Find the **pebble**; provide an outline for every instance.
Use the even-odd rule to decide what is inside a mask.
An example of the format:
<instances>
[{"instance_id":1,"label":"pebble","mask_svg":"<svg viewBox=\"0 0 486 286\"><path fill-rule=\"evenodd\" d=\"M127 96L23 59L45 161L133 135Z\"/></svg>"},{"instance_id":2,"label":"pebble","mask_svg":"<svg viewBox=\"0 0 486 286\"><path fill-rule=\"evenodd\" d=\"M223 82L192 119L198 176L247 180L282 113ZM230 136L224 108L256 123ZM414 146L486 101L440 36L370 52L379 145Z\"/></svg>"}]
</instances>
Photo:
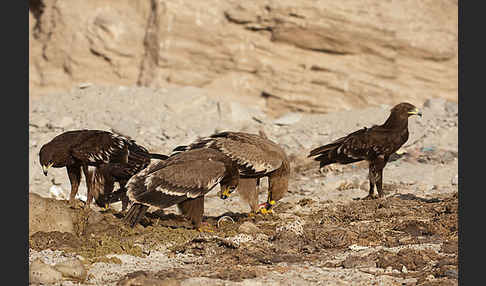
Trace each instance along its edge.
<instances>
[{"instance_id":1,"label":"pebble","mask_svg":"<svg viewBox=\"0 0 486 286\"><path fill-rule=\"evenodd\" d=\"M401 272L404 273L408 273L408 271L405 265L403 265L402 268Z\"/></svg>"},{"instance_id":2,"label":"pebble","mask_svg":"<svg viewBox=\"0 0 486 286\"><path fill-rule=\"evenodd\" d=\"M440 112L444 112L445 110L446 103L446 99L442 98L431 98L433 99L429 99L424 102L423 107L426 108L430 109L434 111Z\"/></svg>"},{"instance_id":3,"label":"pebble","mask_svg":"<svg viewBox=\"0 0 486 286\"><path fill-rule=\"evenodd\" d=\"M303 116L301 113L290 112L280 117L273 122L274 124L279 125L291 125L300 121Z\"/></svg>"},{"instance_id":4,"label":"pebble","mask_svg":"<svg viewBox=\"0 0 486 286\"><path fill-rule=\"evenodd\" d=\"M86 83L80 83L78 86L79 89L84 89L92 86L93 84L89 82L84 82Z\"/></svg>"},{"instance_id":5,"label":"pebble","mask_svg":"<svg viewBox=\"0 0 486 286\"><path fill-rule=\"evenodd\" d=\"M251 222L247 221L240 225L239 229L239 232L249 234L254 234L260 232L260 229L254 224Z\"/></svg>"},{"instance_id":6,"label":"pebble","mask_svg":"<svg viewBox=\"0 0 486 286\"><path fill-rule=\"evenodd\" d=\"M34 260L31 264L29 268L29 280L30 284L52 284L62 280L62 273L58 271L53 267L45 263L39 258L39 259Z\"/></svg>"},{"instance_id":7,"label":"pebble","mask_svg":"<svg viewBox=\"0 0 486 286\"><path fill-rule=\"evenodd\" d=\"M452 269L445 271L444 274L449 277L456 279L458 278L458 272L456 270Z\"/></svg>"},{"instance_id":8,"label":"pebble","mask_svg":"<svg viewBox=\"0 0 486 286\"><path fill-rule=\"evenodd\" d=\"M34 122L31 123L41 128L47 126L49 122L50 121L44 118L42 118Z\"/></svg>"},{"instance_id":9,"label":"pebble","mask_svg":"<svg viewBox=\"0 0 486 286\"><path fill-rule=\"evenodd\" d=\"M84 281L86 279L87 275L87 271L84 266L82 262L78 259L77 258L69 260L67 260L59 263L54 266L54 269L58 271L65 277L72 278L80 281Z\"/></svg>"},{"instance_id":10,"label":"pebble","mask_svg":"<svg viewBox=\"0 0 486 286\"><path fill-rule=\"evenodd\" d=\"M458 111L458 104L450 101L447 101L445 105L445 108L446 112L450 113L454 115L457 115Z\"/></svg>"},{"instance_id":11,"label":"pebble","mask_svg":"<svg viewBox=\"0 0 486 286\"><path fill-rule=\"evenodd\" d=\"M458 185L458 175L457 174L452 178L451 183L453 185Z\"/></svg>"}]
</instances>

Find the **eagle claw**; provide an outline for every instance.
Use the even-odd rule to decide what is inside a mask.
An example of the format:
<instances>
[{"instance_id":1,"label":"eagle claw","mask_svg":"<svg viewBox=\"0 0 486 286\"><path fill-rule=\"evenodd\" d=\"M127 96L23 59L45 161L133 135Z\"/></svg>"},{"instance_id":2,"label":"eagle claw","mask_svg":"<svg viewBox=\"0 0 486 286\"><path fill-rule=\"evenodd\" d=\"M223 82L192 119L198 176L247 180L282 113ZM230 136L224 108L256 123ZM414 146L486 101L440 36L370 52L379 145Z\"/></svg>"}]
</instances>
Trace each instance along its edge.
<instances>
[{"instance_id":1,"label":"eagle claw","mask_svg":"<svg viewBox=\"0 0 486 286\"><path fill-rule=\"evenodd\" d=\"M256 213L260 213L264 215L267 214L273 214L273 208L272 208L275 204L276 202L273 200L269 201L271 202L266 202L259 205L262 208L258 209Z\"/></svg>"}]
</instances>

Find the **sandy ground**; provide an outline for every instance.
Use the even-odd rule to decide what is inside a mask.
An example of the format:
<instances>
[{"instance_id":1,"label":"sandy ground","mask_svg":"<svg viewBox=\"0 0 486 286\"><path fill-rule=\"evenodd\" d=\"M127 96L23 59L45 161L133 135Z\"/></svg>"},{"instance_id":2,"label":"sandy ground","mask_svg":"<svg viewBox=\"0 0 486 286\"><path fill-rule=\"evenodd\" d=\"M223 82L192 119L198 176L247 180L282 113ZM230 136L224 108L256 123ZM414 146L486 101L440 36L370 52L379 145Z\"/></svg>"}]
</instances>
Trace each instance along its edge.
<instances>
[{"instance_id":1,"label":"sandy ground","mask_svg":"<svg viewBox=\"0 0 486 286\"><path fill-rule=\"evenodd\" d=\"M116 215L121 205L115 202L109 212L101 213L94 205L91 212L97 214L106 227L85 227L82 232L61 238L51 231L30 236L30 263L38 258L50 266L77 257L82 260L88 274L82 283L65 277L54 285L310 285L457 285L458 104L434 98L424 103L422 118L412 117L409 121L410 137L395 160L388 164L384 172L385 199L370 201L355 200L368 194L367 163L342 166L336 165L319 170L318 163L305 158L309 150L360 128L384 122L392 106L385 106L323 114L290 113L278 118L270 118L256 108L241 105L222 98L215 98L200 88L152 89L148 88L91 86L69 92L31 99L29 134L29 191L46 198L65 199L70 188L65 169L54 169L45 178L38 162L39 148L54 136L68 130L81 129L103 129L129 136L153 152L168 153L177 145L189 143L198 137L225 130L256 132L263 129L268 137L281 145L292 160L292 175L288 194L278 204L274 216L247 218L249 207L237 194L224 201L217 198L217 188L206 196L205 209L206 220L216 229L214 233L198 233L187 227L188 223L178 216L175 207L152 213L141 226L129 231L120 225ZM122 241L133 248L110 248L97 252L97 242L108 240L115 245ZM231 216L236 223L225 222L218 227L216 221L224 214ZM263 180L260 196L261 203L266 197L267 181ZM82 180L78 197L82 200L86 197L86 188Z\"/></svg>"}]
</instances>

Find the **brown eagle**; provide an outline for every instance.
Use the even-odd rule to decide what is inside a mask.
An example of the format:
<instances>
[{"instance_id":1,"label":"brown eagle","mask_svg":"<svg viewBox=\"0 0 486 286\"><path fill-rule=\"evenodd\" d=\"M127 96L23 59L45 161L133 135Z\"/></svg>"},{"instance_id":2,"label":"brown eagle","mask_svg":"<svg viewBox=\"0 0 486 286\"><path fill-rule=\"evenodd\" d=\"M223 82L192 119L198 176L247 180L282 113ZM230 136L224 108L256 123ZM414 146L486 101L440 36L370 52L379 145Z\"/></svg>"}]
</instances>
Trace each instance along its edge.
<instances>
[{"instance_id":1,"label":"brown eagle","mask_svg":"<svg viewBox=\"0 0 486 286\"><path fill-rule=\"evenodd\" d=\"M178 146L173 150L173 154L189 150L204 148L210 148L218 150L232 159L238 166L241 179L252 178L257 180L247 180L244 184L246 191L243 197L248 200L251 208L257 198L257 193L255 199L255 189L259 182L259 178L264 177L268 177L269 183L269 187L267 200L259 211L263 213L272 212L272 206L285 195L288 189L288 182L290 174L290 162L284 150L277 144L267 138L260 133L260 135L241 132L234 132L229 131L213 134L208 137L204 137L189 145L185 146ZM220 195L221 199L226 199L230 195L228 192L222 191Z\"/></svg>"},{"instance_id":2,"label":"brown eagle","mask_svg":"<svg viewBox=\"0 0 486 286\"><path fill-rule=\"evenodd\" d=\"M161 155L149 153L146 148L135 143L135 141L106 131L98 130L76 130L65 132L55 137L49 142L42 146L39 153L39 158L44 174L47 175L50 167L59 168L66 167L71 186L71 190L69 202L75 208L75 199L81 178L81 168L85 176L87 188L87 201L85 207L88 208L93 198L92 185L93 170L89 170L89 167L97 167L102 164L111 163L129 163L139 169L141 169L149 163L151 158L156 158Z\"/></svg>"},{"instance_id":3,"label":"brown eagle","mask_svg":"<svg viewBox=\"0 0 486 286\"><path fill-rule=\"evenodd\" d=\"M370 128L363 128L348 135L340 138L326 145L313 149L307 157L318 156L313 159L319 161L321 167L334 163L347 164L364 160L369 161L369 181L370 185L369 194L365 199L373 199L374 187L376 186L379 198L384 196L382 188L382 179L383 169L388 161L389 157L399 149L409 139L408 122L408 117L412 115L422 115L418 108L409 103L400 103L392 108L389 116L385 123L381 125L375 125Z\"/></svg>"},{"instance_id":4,"label":"brown eagle","mask_svg":"<svg viewBox=\"0 0 486 286\"><path fill-rule=\"evenodd\" d=\"M152 162L149 166L132 177L126 185L128 198L133 203L124 218L125 223L132 227L137 224L144 215L149 206L154 206L162 209L176 204L183 215L188 216L196 228L200 230L204 208L204 196L218 184L228 193L232 192L238 187L239 174L237 165L228 157L215 149L197 149L174 155L163 161Z\"/></svg>"},{"instance_id":5,"label":"brown eagle","mask_svg":"<svg viewBox=\"0 0 486 286\"><path fill-rule=\"evenodd\" d=\"M128 162L104 163L100 164L94 171L93 184L93 191L96 204L101 207L107 208L110 203L116 202L122 200L122 211L125 211L128 205L129 200L126 194L126 190L125 185L131 177L146 167L150 164L150 159L157 159L164 160L168 158L168 156L160 154L151 154L151 157L140 158L140 154L129 153ZM115 182L119 182L119 189L115 192L113 192ZM136 160L138 156L141 160Z\"/></svg>"}]
</instances>

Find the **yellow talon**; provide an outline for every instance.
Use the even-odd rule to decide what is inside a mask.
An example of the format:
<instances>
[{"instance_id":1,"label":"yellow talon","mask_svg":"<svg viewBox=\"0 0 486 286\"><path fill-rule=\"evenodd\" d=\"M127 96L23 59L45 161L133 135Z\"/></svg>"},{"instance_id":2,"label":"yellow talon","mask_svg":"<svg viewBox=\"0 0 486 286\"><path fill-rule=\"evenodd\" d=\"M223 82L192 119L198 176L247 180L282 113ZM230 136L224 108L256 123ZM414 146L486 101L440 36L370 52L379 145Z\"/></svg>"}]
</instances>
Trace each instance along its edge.
<instances>
[{"instance_id":1,"label":"yellow talon","mask_svg":"<svg viewBox=\"0 0 486 286\"><path fill-rule=\"evenodd\" d=\"M270 211L265 208L261 208L260 211L261 213L265 215L265 214L270 213L268 212Z\"/></svg>"},{"instance_id":2,"label":"yellow talon","mask_svg":"<svg viewBox=\"0 0 486 286\"><path fill-rule=\"evenodd\" d=\"M100 209L103 211L107 211L109 208L109 203L105 203L104 207Z\"/></svg>"},{"instance_id":3,"label":"yellow talon","mask_svg":"<svg viewBox=\"0 0 486 286\"><path fill-rule=\"evenodd\" d=\"M229 187L225 189L221 192L220 198L222 199L226 199L230 197L231 192Z\"/></svg>"},{"instance_id":4,"label":"yellow talon","mask_svg":"<svg viewBox=\"0 0 486 286\"><path fill-rule=\"evenodd\" d=\"M197 232L205 232L214 233L214 230L213 230L209 228L200 227L196 229L199 231Z\"/></svg>"},{"instance_id":5,"label":"yellow talon","mask_svg":"<svg viewBox=\"0 0 486 286\"><path fill-rule=\"evenodd\" d=\"M271 205L275 205L276 203L274 200L270 200L269 203Z\"/></svg>"}]
</instances>

